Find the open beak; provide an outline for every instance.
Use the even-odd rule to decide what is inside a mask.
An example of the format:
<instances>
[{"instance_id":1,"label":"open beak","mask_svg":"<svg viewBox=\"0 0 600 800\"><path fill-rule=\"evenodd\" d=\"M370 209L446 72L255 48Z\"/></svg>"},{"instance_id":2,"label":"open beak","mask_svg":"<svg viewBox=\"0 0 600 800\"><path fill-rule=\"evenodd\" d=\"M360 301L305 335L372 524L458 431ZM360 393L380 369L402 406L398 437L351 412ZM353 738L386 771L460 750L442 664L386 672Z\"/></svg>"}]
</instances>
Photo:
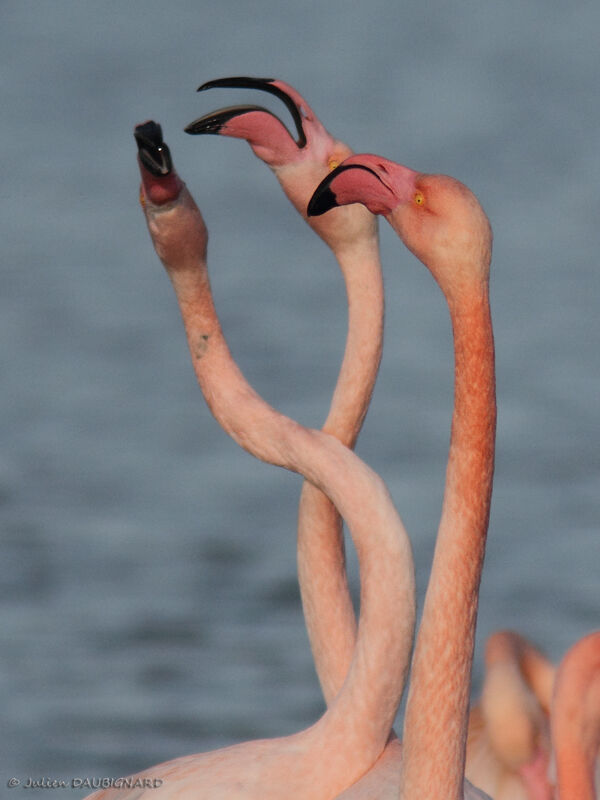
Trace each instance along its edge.
<instances>
[{"instance_id":1,"label":"open beak","mask_svg":"<svg viewBox=\"0 0 600 800\"><path fill-rule=\"evenodd\" d=\"M287 92L278 86L274 79L242 77L232 77L209 81L201 85L197 91L203 91L213 88L248 88L267 92L279 98L286 106L290 112L297 132L296 144L301 150L306 144L306 137L302 123L302 115L297 104ZM283 124L276 115L261 106L245 105L240 105L221 109L203 116L186 126L185 131L190 134L218 134L223 126L234 117L257 111L270 114Z\"/></svg>"},{"instance_id":2,"label":"open beak","mask_svg":"<svg viewBox=\"0 0 600 800\"><path fill-rule=\"evenodd\" d=\"M164 177L171 173L173 166L169 148L163 140L161 126L153 121L148 121L135 127L134 134L137 144L140 161L151 174L157 177Z\"/></svg>"}]
</instances>

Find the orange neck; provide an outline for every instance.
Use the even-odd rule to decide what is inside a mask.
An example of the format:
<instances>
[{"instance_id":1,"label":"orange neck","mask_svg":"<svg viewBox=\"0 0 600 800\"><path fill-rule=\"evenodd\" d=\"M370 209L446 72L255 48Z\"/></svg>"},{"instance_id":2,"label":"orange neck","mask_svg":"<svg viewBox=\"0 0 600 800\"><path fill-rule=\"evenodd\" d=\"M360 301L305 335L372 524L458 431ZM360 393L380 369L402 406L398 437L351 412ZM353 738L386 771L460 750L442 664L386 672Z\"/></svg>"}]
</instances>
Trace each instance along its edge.
<instances>
[{"instance_id":1,"label":"orange neck","mask_svg":"<svg viewBox=\"0 0 600 800\"><path fill-rule=\"evenodd\" d=\"M563 800L595 800L596 796L594 788L594 768L595 758L588 755L582 748L575 744L570 747L563 746L557 754L557 777L558 799Z\"/></svg>"},{"instance_id":2,"label":"orange neck","mask_svg":"<svg viewBox=\"0 0 600 800\"><path fill-rule=\"evenodd\" d=\"M596 766L600 745L600 631L596 631L580 640L568 651L560 664L555 684L551 718L552 728L552 740L556 761L558 796L561 800L594 800L596 796L594 787Z\"/></svg>"},{"instance_id":3,"label":"orange neck","mask_svg":"<svg viewBox=\"0 0 600 800\"><path fill-rule=\"evenodd\" d=\"M455 363L455 401L443 507L433 564L411 670L411 680L404 726L404 767L401 798L423 797L452 800L462 795L468 714L469 692L480 579L483 563L492 489L496 414L495 393L494 348L487 285L479 285L461 296L461 302L450 305L454 339Z\"/></svg>"}]
</instances>

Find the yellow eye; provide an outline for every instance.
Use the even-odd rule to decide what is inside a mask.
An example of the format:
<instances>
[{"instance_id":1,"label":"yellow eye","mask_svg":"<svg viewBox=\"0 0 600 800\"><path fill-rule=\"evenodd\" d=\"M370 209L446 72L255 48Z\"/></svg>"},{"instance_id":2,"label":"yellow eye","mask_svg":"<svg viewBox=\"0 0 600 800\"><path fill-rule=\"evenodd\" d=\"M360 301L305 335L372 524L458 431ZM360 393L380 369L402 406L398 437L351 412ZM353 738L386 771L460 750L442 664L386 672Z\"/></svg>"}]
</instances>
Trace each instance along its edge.
<instances>
[{"instance_id":1,"label":"yellow eye","mask_svg":"<svg viewBox=\"0 0 600 800\"><path fill-rule=\"evenodd\" d=\"M329 159L328 164L329 171L333 171L335 169L339 166L340 162L334 159L334 158L330 158L332 159Z\"/></svg>"},{"instance_id":2,"label":"yellow eye","mask_svg":"<svg viewBox=\"0 0 600 800\"><path fill-rule=\"evenodd\" d=\"M421 192L417 191L414 196L414 203L420 206L424 205L425 201L424 195Z\"/></svg>"}]
</instances>

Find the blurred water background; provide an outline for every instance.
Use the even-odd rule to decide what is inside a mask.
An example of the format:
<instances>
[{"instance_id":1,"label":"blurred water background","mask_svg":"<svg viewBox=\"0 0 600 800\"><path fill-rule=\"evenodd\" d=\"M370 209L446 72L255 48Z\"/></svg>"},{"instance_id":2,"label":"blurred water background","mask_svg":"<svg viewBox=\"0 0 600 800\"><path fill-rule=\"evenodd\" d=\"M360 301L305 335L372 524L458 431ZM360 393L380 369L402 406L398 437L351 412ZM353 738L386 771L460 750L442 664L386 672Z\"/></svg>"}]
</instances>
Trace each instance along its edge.
<instances>
[{"instance_id":1,"label":"blurred water background","mask_svg":"<svg viewBox=\"0 0 600 800\"><path fill-rule=\"evenodd\" d=\"M478 628L474 692L481 682L484 639L498 627L516 627L557 659L576 638L598 625L600 542L600 346L598 248L600 109L598 103L600 7L593 2L399 3L389 0L310 2L92 2L12 0L0 8L2 175L0 185L2 374L0 480L0 704L3 708L1 779L115 777L172 757L250 738L291 733L317 719L323 706L307 642L296 583L295 533L300 478L255 461L233 444L210 417L195 381L173 292L151 246L139 206L133 125L150 117L161 122L177 167L201 206L211 234L210 267L216 302L231 348L249 380L270 403L307 425L321 426L343 352L346 318L344 287L332 256L288 204L271 174L242 141L184 135L183 125L218 106L266 100L246 90L217 90L197 96L194 88L207 79L239 74L283 78L301 91L330 130L358 151L376 152L422 170L454 174L479 194L495 232L492 295L497 351L499 416L497 470ZM383 223L381 233L387 297L386 342L380 377L357 452L386 479L414 542L420 603L425 590L440 509L452 402L452 350L447 309L431 277Z\"/></svg>"}]
</instances>

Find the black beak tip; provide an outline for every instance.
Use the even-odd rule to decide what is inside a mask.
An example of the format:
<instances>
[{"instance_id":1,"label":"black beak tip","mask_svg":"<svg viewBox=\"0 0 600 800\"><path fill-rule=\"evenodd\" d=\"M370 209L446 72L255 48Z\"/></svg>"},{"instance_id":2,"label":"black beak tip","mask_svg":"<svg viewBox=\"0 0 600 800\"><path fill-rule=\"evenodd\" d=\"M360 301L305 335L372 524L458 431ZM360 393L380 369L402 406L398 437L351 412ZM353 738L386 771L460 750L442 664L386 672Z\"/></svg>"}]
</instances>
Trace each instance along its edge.
<instances>
[{"instance_id":1,"label":"black beak tip","mask_svg":"<svg viewBox=\"0 0 600 800\"><path fill-rule=\"evenodd\" d=\"M198 129L198 120L195 120L184 127L184 132L191 135L194 135L198 133L202 133L203 131Z\"/></svg>"},{"instance_id":2,"label":"black beak tip","mask_svg":"<svg viewBox=\"0 0 600 800\"><path fill-rule=\"evenodd\" d=\"M134 128L134 136L137 144L140 159L144 166L154 175L158 177L164 177L171 173L173 166L169 148L163 140L161 126L155 122L151 120L138 125Z\"/></svg>"},{"instance_id":3,"label":"black beak tip","mask_svg":"<svg viewBox=\"0 0 600 800\"><path fill-rule=\"evenodd\" d=\"M151 120L146 121L146 122L136 125L134 131L134 136L138 145L138 147L148 145L157 147L163 144L161 125Z\"/></svg>"},{"instance_id":4,"label":"black beak tip","mask_svg":"<svg viewBox=\"0 0 600 800\"><path fill-rule=\"evenodd\" d=\"M183 130L190 135L213 134L219 134L228 121L238 116L242 116L251 111L267 111L259 106L240 105L226 108L215 111L198 118L187 125Z\"/></svg>"},{"instance_id":5,"label":"black beak tip","mask_svg":"<svg viewBox=\"0 0 600 800\"><path fill-rule=\"evenodd\" d=\"M307 209L307 214L309 217L320 216L338 205L335 193L327 186L317 189L309 202Z\"/></svg>"},{"instance_id":6,"label":"black beak tip","mask_svg":"<svg viewBox=\"0 0 600 800\"><path fill-rule=\"evenodd\" d=\"M224 123L222 120L217 120L214 116L211 118L199 118L190 123L184 128L184 132L191 135L212 134L218 134Z\"/></svg>"}]
</instances>

